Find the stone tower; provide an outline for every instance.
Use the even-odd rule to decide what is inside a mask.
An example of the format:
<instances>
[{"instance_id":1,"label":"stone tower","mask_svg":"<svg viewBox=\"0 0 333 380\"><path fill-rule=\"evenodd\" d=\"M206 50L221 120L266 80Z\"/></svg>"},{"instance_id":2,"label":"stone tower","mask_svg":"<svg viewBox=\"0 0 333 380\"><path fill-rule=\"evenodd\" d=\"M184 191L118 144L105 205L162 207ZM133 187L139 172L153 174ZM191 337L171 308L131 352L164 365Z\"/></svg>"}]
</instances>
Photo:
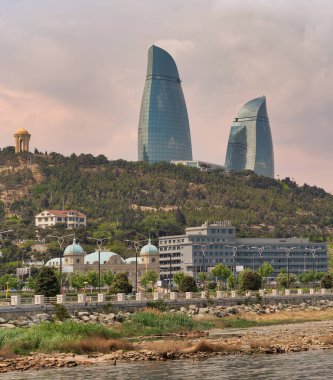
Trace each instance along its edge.
<instances>
[{"instance_id":1,"label":"stone tower","mask_svg":"<svg viewBox=\"0 0 333 380\"><path fill-rule=\"evenodd\" d=\"M29 144L31 135L26 129L22 128L21 128L17 130L14 135L15 141L15 153L29 152Z\"/></svg>"}]
</instances>

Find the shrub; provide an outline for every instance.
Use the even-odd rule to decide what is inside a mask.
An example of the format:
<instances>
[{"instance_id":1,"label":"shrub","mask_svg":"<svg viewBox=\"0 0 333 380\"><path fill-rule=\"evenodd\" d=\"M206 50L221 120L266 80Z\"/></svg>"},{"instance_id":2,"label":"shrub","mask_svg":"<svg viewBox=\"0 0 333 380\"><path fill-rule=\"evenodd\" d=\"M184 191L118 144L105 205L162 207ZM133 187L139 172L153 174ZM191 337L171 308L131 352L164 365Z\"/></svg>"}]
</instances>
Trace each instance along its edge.
<instances>
[{"instance_id":1,"label":"shrub","mask_svg":"<svg viewBox=\"0 0 333 380\"><path fill-rule=\"evenodd\" d=\"M42 267L36 278L36 284L35 293L39 295L43 295L47 297L51 297L55 296L60 293L60 286L54 270L53 268L49 267Z\"/></svg>"},{"instance_id":2,"label":"shrub","mask_svg":"<svg viewBox=\"0 0 333 380\"><path fill-rule=\"evenodd\" d=\"M251 271L252 270L246 270L241 273L239 277L240 284L240 289L243 290L251 290L256 291L254 290L259 290L261 286L261 281L262 279L259 273Z\"/></svg>"},{"instance_id":3,"label":"shrub","mask_svg":"<svg viewBox=\"0 0 333 380\"><path fill-rule=\"evenodd\" d=\"M112 283L110 287L110 292L114 294L119 293L131 293L133 288L131 284L129 282L127 275L124 273L119 273L114 276Z\"/></svg>"},{"instance_id":4,"label":"shrub","mask_svg":"<svg viewBox=\"0 0 333 380\"><path fill-rule=\"evenodd\" d=\"M326 273L322 276L321 281L321 287L327 289L333 288L332 287L333 283L333 279L332 274L328 273Z\"/></svg>"},{"instance_id":5,"label":"shrub","mask_svg":"<svg viewBox=\"0 0 333 380\"><path fill-rule=\"evenodd\" d=\"M185 276L182 281L181 281L179 286L179 290L183 292L196 292L198 291L196 282L193 277L189 276Z\"/></svg>"}]
</instances>

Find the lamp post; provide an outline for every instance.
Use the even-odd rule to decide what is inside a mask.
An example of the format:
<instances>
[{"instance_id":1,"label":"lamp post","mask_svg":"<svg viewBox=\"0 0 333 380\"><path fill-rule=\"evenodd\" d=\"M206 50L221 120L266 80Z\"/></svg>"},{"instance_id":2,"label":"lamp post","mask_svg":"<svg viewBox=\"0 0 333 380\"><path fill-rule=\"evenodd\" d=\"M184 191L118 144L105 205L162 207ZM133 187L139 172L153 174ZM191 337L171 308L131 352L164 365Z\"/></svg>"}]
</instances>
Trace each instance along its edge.
<instances>
[{"instance_id":1,"label":"lamp post","mask_svg":"<svg viewBox=\"0 0 333 380\"><path fill-rule=\"evenodd\" d=\"M59 265L60 279L60 294L62 294L62 256L62 251L63 245L65 241L65 238L71 236L76 236L73 234L70 234L66 235L59 236L55 235L47 235L47 237L53 238L57 239L58 245L59 243L60 256L59 261L60 261Z\"/></svg>"},{"instance_id":2,"label":"lamp post","mask_svg":"<svg viewBox=\"0 0 333 380\"><path fill-rule=\"evenodd\" d=\"M232 248L233 256L233 267L234 283L234 289L236 285L235 279L236 281L236 272L235 259L237 255L238 249L239 248L244 246L245 245L240 245L236 246L226 245L226 247Z\"/></svg>"},{"instance_id":3,"label":"lamp post","mask_svg":"<svg viewBox=\"0 0 333 380\"><path fill-rule=\"evenodd\" d=\"M316 271L315 268L315 263L316 251L320 250L322 248L318 247L320 248L310 248L306 247L305 249L310 251L311 254L313 259L313 263L312 267L313 271L313 276L315 272Z\"/></svg>"},{"instance_id":4,"label":"lamp post","mask_svg":"<svg viewBox=\"0 0 333 380\"><path fill-rule=\"evenodd\" d=\"M298 248L296 247L287 248L283 247L278 248L281 249L285 250L286 255L287 259L287 289L289 289L290 278L289 269L289 258L291 251L292 250Z\"/></svg>"},{"instance_id":5,"label":"lamp post","mask_svg":"<svg viewBox=\"0 0 333 380\"><path fill-rule=\"evenodd\" d=\"M257 249L260 259L260 263L261 265L260 264L261 271L262 273L263 257L263 252L265 248L270 248L267 246L255 246L250 248L255 249ZM260 273L261 275L263 274L261 273Z\"/></svg>"},{"instance_id":6,"label":"lamp post","mask_svg":"<svg viewBox=\"0 0 333 380\"><path fill-rule=\"evenodd\" d=\"M145 240L147 239L141 240L131 240L125 239L126 242L134 243L133 244L135 251L135 295L137 292L138 272L138 251L140 247L140 243L147 241Z\"/></svg>"},{"instance_id":7,"label":"lamp post","mask_svg":"<svg viewBox=\"0 0 333 380\"><path fill-rule=\"evenodd\" d=\"M198 245L200 247L203 257L202 268L201 268L203 272L207 271L207 267L205 271L205 254L206 250L209 245L213 245L215 243L206 243L204 244L195 244Z\"/></svg>"},{"instance_id":8,"label":"lamp post","mask_svg":"<svg viewBox=\"0 0 333 380\"><path fill-rule=\"evenodd\" d=\"M110 239L108 238L96 238L90 237L88 238L95 241L98 248L98 290L100 294L101 280L101 264L100 259L101 249L103 242L104 241Z\"/></svg>"}]
</instances>

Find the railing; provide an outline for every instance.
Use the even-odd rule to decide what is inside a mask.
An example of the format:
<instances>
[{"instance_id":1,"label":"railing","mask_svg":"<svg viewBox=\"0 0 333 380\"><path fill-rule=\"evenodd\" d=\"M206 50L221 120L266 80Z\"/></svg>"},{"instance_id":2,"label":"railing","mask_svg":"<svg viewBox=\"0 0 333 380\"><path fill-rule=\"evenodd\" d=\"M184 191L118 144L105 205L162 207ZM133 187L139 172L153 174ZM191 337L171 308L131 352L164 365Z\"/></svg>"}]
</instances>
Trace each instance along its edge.
<instances>
[{"instance_id":1,"label":"railing","mask_svg":"<svg viewBox=\"0 0 333 380\"><path fill-rule=\"evenodd\" d=\"M162 300L169 301L177 301L206 299L217 300L232 298L247 299L253 297L289 297L318 296L333 295L333 289L261 289L258 291L252 291L240 292L236 290L230 291L219 291L215 292L203 291L196 293L189 292L185 293L179 292L170 292L166 293L158 292L153 293L149 292L126 295L122 293L116 294L108 294L104 293L98 294L86 294L86 293L75 295L59 295L55 297L46 297L39 295L32 297L22 297L19 295L12 296L9 298L0 300L0 307L16 306L35 305L51 305L56 303L61 304L82 304L86 305L93 304L102 304L126 302L137 303L142 302Z\"/></svg>"}]
</instances>

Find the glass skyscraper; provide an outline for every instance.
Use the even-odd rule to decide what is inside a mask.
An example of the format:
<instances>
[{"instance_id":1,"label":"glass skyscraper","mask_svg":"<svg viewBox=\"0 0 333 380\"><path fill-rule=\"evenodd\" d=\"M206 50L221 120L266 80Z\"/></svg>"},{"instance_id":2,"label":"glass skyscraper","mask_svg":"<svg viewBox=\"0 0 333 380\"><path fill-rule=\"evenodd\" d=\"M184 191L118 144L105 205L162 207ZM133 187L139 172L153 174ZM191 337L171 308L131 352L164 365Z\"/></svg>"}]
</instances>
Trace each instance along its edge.
<instances>
[{"instance_id":1,"label":"glass skyscraper","mask_svg":"<svg viewBox=\"0 0 333 380\"><path fill-rule=\"evenodd\" d=\"M176 64L170 54L158 47L153 45L148 52L148 63L146 81L142 98L138 134L138 160L153 163L161 161L170 162L176 160L192 160L192 150L189 123L186 105Z\"/></svg>"},{"instance_id":2,"label":"glass skyscraper","mask_svg":"<svg viewBox=\"0 0 333 380\"><path fill-rule=\"evenodd\" d=\"M233 122L230 132L225 163L225 169L230 171L253 170L256 174L274 178L274 159L272 138L266 105L266 97L264 96L252 100L247 103L241 108Z\"/></svg>"}]
</instances>

